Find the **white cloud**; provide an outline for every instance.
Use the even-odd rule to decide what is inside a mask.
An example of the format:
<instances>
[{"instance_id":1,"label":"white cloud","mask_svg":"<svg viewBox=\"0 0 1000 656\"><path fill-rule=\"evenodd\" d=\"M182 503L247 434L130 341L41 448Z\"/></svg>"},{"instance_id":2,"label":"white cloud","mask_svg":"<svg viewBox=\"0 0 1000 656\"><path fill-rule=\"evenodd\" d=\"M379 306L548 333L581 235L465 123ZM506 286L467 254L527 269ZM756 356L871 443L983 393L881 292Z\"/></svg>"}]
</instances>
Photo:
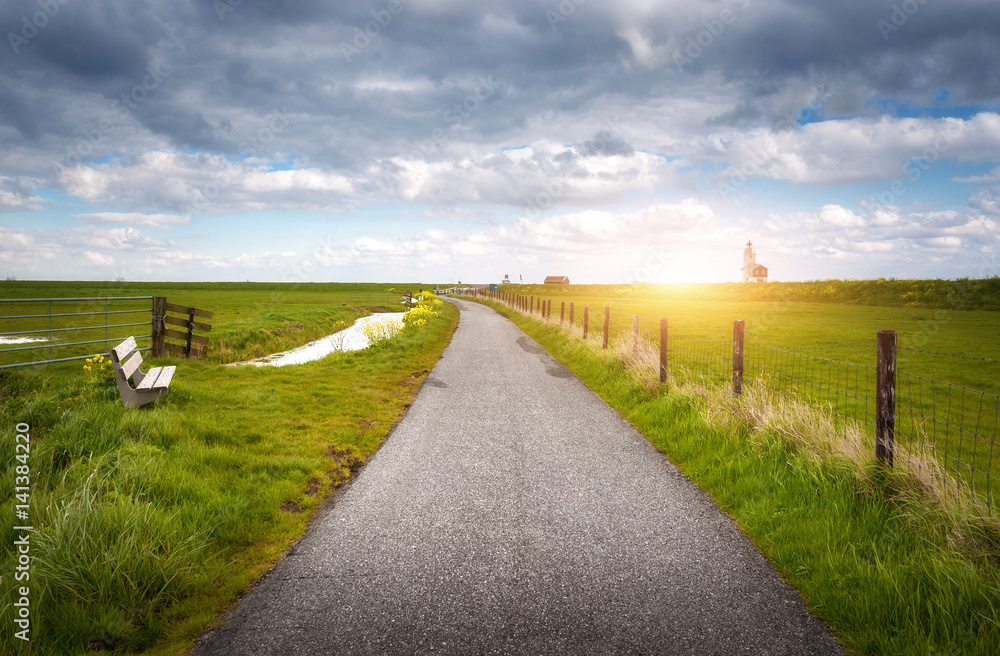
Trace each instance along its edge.
<instances>
[{"instance_id":1,"label":"white cloud","mask_svg":"<svg viewBox=\"0 0 1000 656\"><path fill-rule=\"evenodd\" d=\"M352 181L341 175L312 168L270 171L260 160L250 159L233 164L220 155L148 151L129 161L116 160L105 163L69 168L62 172L59 183L66 193L91 202L162 208L182 212L230 212L269 209L317 209L326 210L344 200L354 190ZM162 217L141 225L165 224L169 215L133 214L137 217L148 216ZM83 215L96 218L96 222L110 222L115 218L109 214Z\"/></svg>"},{"instance_id":2,"label":"white cloud","mask_svg":"<svg viewBox=\"0 0 1000 656\"><path fill-rule=\"evenodd\" d=\"M61 254L63 250L62 246L51 239L47 233L36 231L0 227L0 264L6 269L10 269L9 273L16 276L21 276L25 272L34 272L46 269L51 270L53 263Z\"/></svg>"},{"instance_id":3,"label":"white cloud","mask_svg":"<svg viewBox=\"0 0 1000 656\"><path fill-rule=\"evenodd\" d=\"M962 241L959 237L953 236L943 236L927 239L926 241L930 246L949 249L957 249L962 247Z\"/></svg>"},{"instance_id":4,"label":"white cloud","mask_svg":"<svg viewBox=\"0 0 1000 656\"><path fill-rule=\"evenodd\" d=\"M637 29L633 28L619 30L618 36L627 42L636 61L641 66L650 69L660 66L667 59L665 49L654 47L646 37Z\"/></svg>"},{"instance_id":5,"label":"white cloud","mask_svg":"<svg viewBox=\"0 0 1000 656\"><path fill-rule=\"evenodd\" d=\"M286 266L290 255L267 252L257 255L244 253L234 256L215 256L200 254L179 250L172 250L154 253L146 256L143 262L148 266L167 268L176 268L183 267L188 268L203 267L210 270L238 268L246 268L258 270L279 270Z\"/></svg>"},{"instance_id":6,"label":"white cloud","mask_svg":"<svg viewBox=\"0 0 1000 656\"><path fill-rule=\"evenodd\" d=\"M876 120L857 118L809 123L798 129L775 132L767 128L759 128L744 132L717 134L701 141L692 150L692 155L710 158L729 165L722 175L724 179L740 175L772 178L812 184L837 184L919 178L923 171L945 158L976 161L994 161L1000 146L1000 114L982 113L966 120L954 118L935 119L882 117Z\"/></svg>"},{"instance_id":7,"label":"white cloud","mask_svg":"<svg viewBox=\"0 0 1000 656\"><path fill-rule=\"evenodd\" d=\"M355 255L368 254L392 254L401 253L402 249L398 245L392 244L366 236L356 240L352 251Z\"/></svg>"},{"instance_id":8,"label":"white cloud","mask_svg":"<svg viewBox=\"0 0 1000 656\"><path fill-rule=\"evenodd\" d=\"M860 227L865 225L865 220L851 211L838 205L826 205L821 208L817 215L820 221L829 225L843 227Z\"/></svg>"},{"instance_id":9,"label":"white cloud","mask_svg":"<svg viewBox=\"0 0 1000 656\"><path fill-rule=\"evenodd\" d=\"M131 251L140 250L158 250L168 248L173 242L156 240L145 236L137 229L130 227L106 229L93 228L85 231L81 230L74 233L82 244L95 248L118 251L127 250Z\"/></svg>"},{"instance_id":10,"label":"white cloud","mask_svg":"<svg viewBox=\"0 0 1000 656\"><path fill-rule=\"evenodd\" d=\"M463 257L476 257L485 254L488 250L481 244L466 240L457 242L451 246L451 251L456 255Z\"/></svg>"},{"instance_id":11,"label":"white cloud","mask_svg":"<svg viewBox=\"0 0 1000 656\"><path fill-rule=\"evenodd\" d=\"M32 211L38 211L44 208L44 199L34 194L33 190L36 185L36 181L17 177L11 177L0 175L0 213Z\"/></svg>"},{"instance_id":12,"label":"white cloud","mask_svg":"<svg viewBox=\"0 0 1000 656\"><path fill-rule=\"evenodd\" d=\"M1000 187L993 187L980 190L969 199L969 205L973 208L987 214L1000 216Z\"/></svg>"},{"instance_id":13,"label":"white cloud","mask_svg":"<svg viewBox=\"0 0 1000 656\"><path fill-rule=\"evenodd\" d=\"M473 203L526 208L537 211L563 205L590 206L622 200L629 192L651 191L668 182L678 180L673 166L662 157L638 151L630 155L586 156L575 148L548 142L539 142L527 147L507 150L472 151L454 160L431 161L397 158L382 163L378 174L402 201L447 204Z\"/></svg>"},{"instance_id":14,"label":"white cloud","mask_svg":"<svg viewBox=\"0 0 1000 656\"><path fill-rule=\"evenodd\" d=\"M83 221L90 224L105 224L145 226L159 228L166 228L190 222L190 216L161 214L147 214L131 212L99 212L101 213L77 214L71 215L71 218Z\"/></svg>"},{"instance_id":15,"label":"white cloud","mask_svg":"<svg viewBox=\"0 0 1000 656\"><path fill-rule=\"evenodd\" d=\"M85 251L83 254L83 265L90 267L109 267L114 265L115 261L114 257L91 251Z\"/></svg>"},{"instance_id":16,"label":"white cloud","mask_svg":"<svg viewBox=\"0 0 1000 656\"><path fill-rule=\"evenodd\" d=\"M37 211L42 209L41 198L33 195L27 197L19 195L6 191L0 190L0 213L9 212Z\"/></svg>"},{"instance_id":17,"label":"white cloud","mask_svg":"<svg viewBox=\"0 0 1000 656\"><path fill-rule=\"evenodd\" d=\"M270 171L256 170L246 172L239 183L243 189L254 192L307 191L332 192L339 194L350 194L353 190L353 183L347 178L338 174L327 173L314 169Z\"/></svg>"},{"instance_id":18,"label":"white cloud","mask_svg":"<svg viewBox=\"0 0 1000 656\"><path fill-rule=\"evenodd\" d=\"M962 183L991 183L1000 182L1000 167L996 167L986 174L985 175L953 178L952 181Z\"/></svg>"}]
</instances>

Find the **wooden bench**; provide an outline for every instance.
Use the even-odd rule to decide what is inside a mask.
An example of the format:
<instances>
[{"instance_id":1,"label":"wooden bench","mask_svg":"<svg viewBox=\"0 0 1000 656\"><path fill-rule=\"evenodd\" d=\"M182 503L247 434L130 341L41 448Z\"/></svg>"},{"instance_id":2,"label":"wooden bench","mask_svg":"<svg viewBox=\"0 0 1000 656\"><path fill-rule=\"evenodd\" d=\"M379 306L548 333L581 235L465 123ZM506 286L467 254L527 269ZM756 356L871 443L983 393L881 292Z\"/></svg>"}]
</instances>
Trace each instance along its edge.
<instances>
[{"instance_id":1,"label":"wooden bench","mask_svg":"<svg viewBox=\"0 0 1000 656\"><path fill-rule=\"evenodd\" d=\"M156 400L166 395L176 368L176 366L154 367L144 374L139 367L143 361L141 353L137 351L135 338L131 336L110 351L110 355L114 374L124 407L138 407ZM129 383L130 378L135 389Z\"/></svg>"}]
</instances>

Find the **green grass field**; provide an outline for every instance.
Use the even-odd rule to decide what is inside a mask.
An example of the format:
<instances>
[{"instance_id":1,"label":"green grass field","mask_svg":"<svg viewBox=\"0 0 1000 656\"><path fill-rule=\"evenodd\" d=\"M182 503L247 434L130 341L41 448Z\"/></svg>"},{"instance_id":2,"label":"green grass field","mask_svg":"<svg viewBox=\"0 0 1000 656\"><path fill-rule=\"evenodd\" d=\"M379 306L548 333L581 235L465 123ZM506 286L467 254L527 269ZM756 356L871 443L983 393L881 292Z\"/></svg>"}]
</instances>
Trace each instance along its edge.
<instances>
[{"instance_id":1,"label":"green grass field","mask_svg":"<svg viewBox=\"0 0 1000 656\"><path fill-rule=\"evenodd\" d=\"M208 360L224 363L240 361L288 349L334 332L338 327L372 311L396 311L404 308L389 290L399 294L433 288L434 285L318 283L287 284L249 283L103 283L4 281L0 284L0 299L19 299L165 296L168 302L214 312L213 319L197 319L210 324ZM105 353L125 336L135 335L140 348L148 347L151 328L151 300L110 301L82 301L0 303L0 334L32 330L44 332L28 336L48 338L53 336L52 347L27 349L29 345L0 345L0 365L37 359L49 359ZM56 316L50 320L48 314L74 314L97 313L90 316ZM85 346L58 346L62 343L95 341ZM104 323L141 325L106 329ZM16 315L40 315L33 319L10 319ZM68 327L79 328L89 326L88 330L59 331Z\"/></svg>"},{"instance_id":2,"label":"green grass field","mask_svg":"<svg viewBox=\"0 0 1000 656\"><path fill-rule=\"evenodd\" d=\"M731 380L733 321L744 320L746 336L745 375L747 382L762 382L774 392L824 408L848 422L861 422L874 441L876 333L887 328L898 333L897 412L897 438L900 442L927 445L952 474L974 485L979 496L1000 507L1000 314L994 311L909 307L879 307L841 300L827 303L788 301L703 300L691 297L699 290L714 298L739 297L743 289L756 285L677 286L508 286L499 290L552 302L552 317L558 320L561 312L568 323L572 302L575 325L580 325L588 308L590 335L602 335L604 307L609 307L611 338L632 330L632 316L638 316L640 328L648 340L658 345L660 319L668 319L668 361L672 377L725 385ZM980 290L979 305L988 305L986 292ZM848 298L839 288L835 299ZM919 288L918 281L900 281ZM982 284L992 290L993 279ZM849 290L854 282L842 283Z\"/></svg>"},{"instance_id":3,"label":"green grass field","mask_svg":"<svg viewBox=\"0 0 1000 656\"><path fill-rule=\"evenodd\" d=\"M10 629L0 639L0 652L61 655L111 649L121 652L180 653L302 534L313 511L371 455L405 411L449 340L458 315L451 303L435 302L436 316L377 348L333 355L312 363L281 368L223 367L212 347L242 339L232 352L248 355L294 347L371 309L343 304L352 286L312 285L288 286L221 285L131 286L123 293L146 291L214 311L211 351L202 361L162 358L152 363L178 366L168 396L141 409L123 409L112 379L84 371L81 361L0 371L0 451L4 464L0 481L0 514L10 519L0 526L0 570L3 574L1 623L13 627L15 581L14 520L17 467L14 433L19 422L30 424L30 469L31 643L15 645ZM28 295L104 294L101 287L17 284Z\"/></svg>"},{"instance_id":4,"label":"green grass field","mask_svg":"<svg viewBox=\"0 0 1000 656\"><path fill-rule=\"evenodd\" d=\"M800 414L791 425L757 426L741 409L743 404L723 389L715 391L669 384L652 386L619 358L621 350L602 351L592 340L589 345L552 323L494 304L530 336L575 372L587 385L621 413L731 515L820 618L827 623L852 654L946 654L993 655L1000 640L1000 535L997 522L951 515L923 496L903 472L890 472L813 452L801 438L823 421L815 410ZM685 308L690 321L710 325L713 319L703 304ZM726 317L734 306L720 305L717 316Z\"/></svg>"},{"instance_id":5,"label":"green grass field","mask_svg":"<svg viewBox=\"0 0 1000 656\"><path fill-rule=\"evenodd\" d=\"M18 653L71 654L100 649L177 655L302 534L312 511L377 448L447 344L458 314L449 303L425 326L373 351L342 354L289 369L230 368L220 364L299 346L378 308L351 291L419 290L417 285L116 284L0 282L0 297L163 295L173 302L214 311L209 352L201 362L164 358L155 363L179 366L169 396L148 407L122 409L114 385L73 362L0 371L0 453L4 458L0 512L14 517L16 475L15 428L20 421L31 425L31 481L33 642ZM999 634L996 550L968 555L951 530L907 506L897 507L837 465L816 467L807 454L771 433L755 436L750 427L706 425L699 397L652 390L632 380L618 363L594 359L552 327L519 317L518 322L642 430L731 513L853 650L864 653L988 653ZM655 336L661 316L670 321L672 375L681 380L685 363L707 370L709 379L726 382L733 319L746 319L749 345L762 350L787 348L860 367L873 364L875 330L895 328L902 344L938 352L1000 359L1000 329L995 312L784 301L711 300L650 295L646 289L518 289L551 298L556 318L562 301L592 310L591 334L598 334L604 305L610 306L614 333L630 330L632 314ZM901 350L900 371L998 392L997 363ZM778 391L808 397L816 389L849 387L850 379L800 356L766 362L790 377L769 383ZM0 570L5 576L0 621L12 626L13 521L0 528ZM956 444L939 432L944 448L968 461L977 448L960 432ZM826 395L832 409L853 412L843 391ZM951 401L906 401L914 408L940 407ZM990 417L980 410L977 420L983 433ZM753 352L748 345L748 376L753 376ZM5 632L2 649L14 651ZM810 400L823 404L822 391Z\"/></svg>"}]
</instances>

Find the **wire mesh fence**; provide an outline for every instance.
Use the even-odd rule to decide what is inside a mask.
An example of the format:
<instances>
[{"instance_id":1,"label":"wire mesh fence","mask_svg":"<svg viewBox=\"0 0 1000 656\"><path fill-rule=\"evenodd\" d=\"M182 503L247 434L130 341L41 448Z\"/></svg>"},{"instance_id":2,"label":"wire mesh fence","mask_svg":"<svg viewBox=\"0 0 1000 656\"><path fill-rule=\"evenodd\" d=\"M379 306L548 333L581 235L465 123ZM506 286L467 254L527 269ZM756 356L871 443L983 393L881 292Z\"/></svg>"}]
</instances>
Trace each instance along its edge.
<instances>
[{"instance_id":1,"label":"wire mesh fence","mask_svg":"<svg viewBox=\"0 0 1000 656\"><path fill-rule=\"evenodd\" d=\"M719 338L711 338L707 334L688 337L671 335L668 341L667 358L669 375L674 381L683 382L696 380L721 384L729 380L732 374L732 341Z\"/></svg>"},{"instance_id":2,"label":"wire mesh fence","mask_svg":"<svg viewBox=\"0 0 1000 656\"><path fill-rule=\"evenodd\" d=\"M919 451L932 454L954 484L969 488L977 501L995 513L1000 501L1000 467L995 464L1000 458L1000 395L908 373L896 370L894 424L895 441ZM869 439L873 450L876 437L877 376L876 343L789 348L750 331L743 342L742 380L759 386L775 396L813 407L829 416L837 432L859 431ZM734 337L721 330L711 331L672 325L665 354L669 379L675 383L694 382L729 386L734 374ZM659 350L660 336L649 333L634 321L622 320L622 315L611 313L608 319L609 340L620 346L636 339L636 346L624 350L639 353L638 341L642 341L647 356ZM511 294L478 292L473 295L489 298L523 313L542 316L536 300ZM573 301L565 300L549 318L580 338L585 307L576 302L576 324L570 329L566 316ZM603 342L604 307L589 309L588 339ZM933 354L996 364L996 360L973 356L938 353Z\"/></svg>"},{"instance_id":3,"label":"wire mesh fence","mask_svg":"<svg viewBox=\"0 0 1000 656\"><path fill-rule=\"evenodd\" d=\"M875 392L875 366L850 363L809 354L805 354L748 340L746 346L747 359L745 376L761 385L771 393L829 412L839 430L845 431L851 422L861 425L867 431L874 432ZM874 350L874 344L869 349Z\"/></svg>"},{"instance_id":4,"label":"wire mesh fence","mask_svg":"<svg viewBox=\"0 0 1000 656\"><path fill-rule=\"evenodd\" d=\"M896 439L909 443L934 454L956 481L966 481L987 505L995 510L998 506L998 473L994 463L1000 456L998 417L1000 413L1000 396L903 372L897 372Z\"/></svg>"}]
</instances>

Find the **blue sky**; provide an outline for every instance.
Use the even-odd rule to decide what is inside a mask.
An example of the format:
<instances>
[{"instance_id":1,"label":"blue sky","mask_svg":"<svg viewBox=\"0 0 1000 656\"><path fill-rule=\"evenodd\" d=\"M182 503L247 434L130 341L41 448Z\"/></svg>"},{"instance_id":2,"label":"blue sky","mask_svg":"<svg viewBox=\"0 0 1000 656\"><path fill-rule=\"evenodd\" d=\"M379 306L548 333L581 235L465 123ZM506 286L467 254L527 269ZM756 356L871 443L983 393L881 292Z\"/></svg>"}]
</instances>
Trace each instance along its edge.
<instances>
[{"instance_id":1,"label":"blue sky","mask_svg":"<svg viewBox=\"0 0 1000 656\"><path fill-rule=\"evenodd\" d=\"M738 280L747 237L774 279L1000 276L1000 75L1000 5L988 2L745 0L663 2L399 0L350 3L102 1L63 4L16 0L0 9L0 273L21 279L491 282L508 275L534 282L558 273L578 282Z\"/></svg>"}]
</instances>

